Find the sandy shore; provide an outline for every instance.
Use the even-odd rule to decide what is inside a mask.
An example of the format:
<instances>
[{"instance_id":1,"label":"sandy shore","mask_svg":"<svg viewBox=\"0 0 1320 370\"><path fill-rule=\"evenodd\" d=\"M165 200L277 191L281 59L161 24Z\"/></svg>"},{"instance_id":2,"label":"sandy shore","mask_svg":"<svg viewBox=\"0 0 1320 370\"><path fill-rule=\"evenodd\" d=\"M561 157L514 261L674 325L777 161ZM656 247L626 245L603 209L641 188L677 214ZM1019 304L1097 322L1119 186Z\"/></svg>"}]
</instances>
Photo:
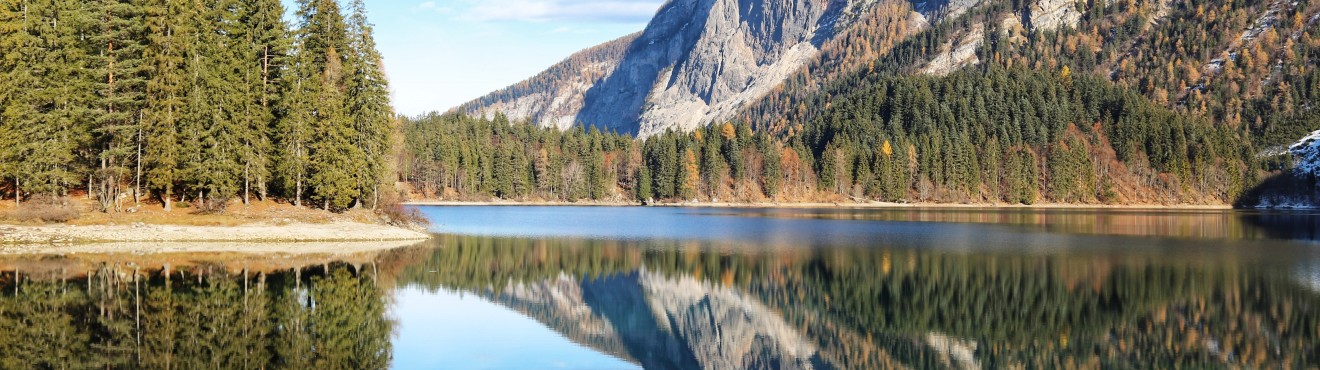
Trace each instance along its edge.
<instances>
[{"instance_id":1,"label":"sandy shore","mask_svg":"<svg viewBox=\"0 0 1320 370\"><path fill-rule=\"evenodd\" d=\"M0 255L74 255L96 254L133 255L156 255L181 253L194 254L211 254L230 253L242 255L273 255L296 256L314 255L327 256L348 256L366 253L379 252L416 245L424 241L418 240L392 240L388 241L278 242L122 242L71 244L22 244L0 245Z\"/></svg>"},{"instance_id":2,"label":"sandy shore","mask_svg":"<svg viewBox=\"0 0 1320 370\"><path fill-rule=\"evenodd\" d=\"M0 250L18 249L18 245L44 245L46 250L52 245L88 244L93 243L153 243L164 242L201 243L226 243L229 247L217 244L206 247L232 252L237 246L254 243L288 243L321 242L317 244L330 245L323 242L346 242L419 241L429 239L429 234L392 226L350 222L336 222L323 224L301 223L277 224L262 223L234 226L185 226L144 224L120 225L94 225L86 226L64 225L28 226L16 225L0 225ZM274 246L257 246L258 249L270 249Z\"/></svg>"},{"instance_id":3,"label":"sandy shore","mask_svg":"<svg viewBox=\"0 0 1320 370\"><path fill-rule=\"evenodd\" d=\"M658 203L653 206L666 207L718 208L857 208L880 209L910 209L917 208L940 209L1122 209L1145 210L1228 210L1233 208L1229 205L1145 205L1063 204L1052 203L1028 205L1014 204L965 204L943 203L893 203L875 202L863 203L845 202L835 203L813 202L796 202L776 203L762 202L742 203L720 202L685 202L683 203ZM415 206L589 206L612 207L640 206L633 202L531 202L509 201L433 201L412 201L405 204Z\"/></svg>"}]
</instances>

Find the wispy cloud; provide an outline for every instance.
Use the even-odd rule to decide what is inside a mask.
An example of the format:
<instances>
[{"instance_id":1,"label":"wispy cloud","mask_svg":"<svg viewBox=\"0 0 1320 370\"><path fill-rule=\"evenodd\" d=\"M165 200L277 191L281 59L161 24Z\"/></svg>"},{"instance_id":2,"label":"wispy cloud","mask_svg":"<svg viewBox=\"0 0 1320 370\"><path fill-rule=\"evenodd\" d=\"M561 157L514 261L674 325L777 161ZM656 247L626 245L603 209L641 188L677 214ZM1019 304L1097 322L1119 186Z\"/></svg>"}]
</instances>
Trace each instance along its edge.
<instances>
[{"instance_id":1,"label":"wispy cloud","mask_svg":"<svg viewBox=\"0 0 1320 370\"><path fill-rule=\"evenodd\" d=\"M481 1L473 5L465 14L468 18L480 21L514 21L537 22L555 21L592 22L645 23L652 17L663 2L662 0L508 0L504 1Z\"/></svg>"}]
</instances>

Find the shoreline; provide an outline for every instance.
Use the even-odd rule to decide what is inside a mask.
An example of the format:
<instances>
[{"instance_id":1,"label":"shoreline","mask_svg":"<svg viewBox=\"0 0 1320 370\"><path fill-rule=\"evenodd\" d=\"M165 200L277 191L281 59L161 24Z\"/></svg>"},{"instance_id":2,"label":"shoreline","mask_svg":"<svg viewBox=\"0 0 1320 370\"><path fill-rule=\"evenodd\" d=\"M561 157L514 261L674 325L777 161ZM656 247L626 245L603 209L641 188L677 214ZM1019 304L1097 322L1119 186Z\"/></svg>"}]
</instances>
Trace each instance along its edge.
<instances>
[{"instance_id":1,"label":"shoreline","mask_svg":"<svg viewBox=\"0 0 1320 370\"><path fill-rule=\"evenodd\" d=\"M78 244L8 244L0 245L0 258L30 256L59 256L82 255L116 256L161 256L184 255L186 261L207 260L206 256L214 255L223 256L233 255L264 258L271 257L267 264L278 264L291 258L319 256L341 259L345 257L378 253L425 243L425 240L389 240L385 241L282 242L263 241L259 242L223 242L207 241L185 242L105 242Z\"/></svg>"},{"instance_id":2,"label":"shoreline","mask_svg":"<svg viewBox=\"0 0 1320 370\"><path fill-rule=\"evenodd\" d=\"M192 249L206 249L210 251L246 251L267 250L280 253L280 248L270 248L260 245L238 248L246 244L266 244L272 247L280 244L297 243L316 243L377 242L374 244L391 244L382 242L415 241L419 242L431 239L431 234L388 225L341 221L329 223L254 223L231 226L198 226L136 223L128 225L79 225L59 224L37 225L0 224L0 255L15 250L57 250L57 247L102 244L150 244L173 243L210 244ZM157 250L180 251L185 249L153 248ZM346 248L345 251L361 251L365 248ZM215 248L223 245L231 245L225 248ZM309 249L304 246L292 249Z\"/></svg>"},{"instance_id":3,"label":"shoreline","mask_svg":"<svg viewBox=\"0 0 1320 370\"><path fill-rule=\"evenodd\" d=\"M1050 203L1029 205L1008 204L918 203L892 203L878 202L866 203L844 202L784 202L780 203L764 202L684 202L682 203L658 203L649 206L658 207L699 208L792 208L796 209L815 208L859 209L963 209L1010 210L1053 209L1066 210L1070 209L1081 210L1093 209L1120 210L1233 210L1232 205L1199 205L1191 204L1169 205L1147 204L1123 205ZM586 207L643 207L639 202L574 202L552 201L466 201L421 200L402 203L409 206L521 206Z\"/></svg>"}]
</instances>

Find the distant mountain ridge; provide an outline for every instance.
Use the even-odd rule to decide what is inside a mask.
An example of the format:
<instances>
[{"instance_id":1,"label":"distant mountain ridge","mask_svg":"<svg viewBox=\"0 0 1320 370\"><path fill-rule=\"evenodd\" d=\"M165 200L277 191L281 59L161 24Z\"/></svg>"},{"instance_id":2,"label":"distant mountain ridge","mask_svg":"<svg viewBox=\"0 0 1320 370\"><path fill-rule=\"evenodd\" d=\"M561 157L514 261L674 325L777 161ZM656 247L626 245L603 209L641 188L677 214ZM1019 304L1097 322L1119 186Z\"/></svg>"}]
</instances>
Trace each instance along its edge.
<instances>
[{"instance_id":1,"label":"distant mountain ridge","mask_svg":"<svg viewBox=\"0 0 1320 370\"><path fill-rule=\"evenodd\" d=\"M712 121L731 118L745 106L759 99L816 58L821 46L849 27L876 4L875 0L675 0L665 4L644 31L580 52L529 80L491 94L457 108L463 112L489 116L500 113L517 120L532 120L540 126L566 128L578 123L611 130L648 136L672 128L689 131Z\"/></svg>"},{"instance_id":2,"label":"distant mountain ridge","mask_svg":"<svg viewBox=\"0 0 1320 370\"><path fill-rule=\"evenodd\" d=\"M1236 2L1183 0L1077 2L1070 0L955 0L951 1L861 0L676 0L666 3L644 31L580 52L533 78L457 107L460 112L489 117L499 112L514 120L527 120L544 127L593 126L647 137L671 129L689 131L713 122L734 119L779 130L810 120L831 101L857 87L857 81L892 74L944 75L965 67L986 64L1054 70L1070 67L1072 73L1092 73L1139 92L1159 104L1232 125L1248 125L1272 145L1283 144L1317 128L1302 123L1315 116L1313 100L1320 94L1309 49L1317 49L1314 27L1320 19L1320 3L1301 1Z\"/></svg>"}]
</instances>

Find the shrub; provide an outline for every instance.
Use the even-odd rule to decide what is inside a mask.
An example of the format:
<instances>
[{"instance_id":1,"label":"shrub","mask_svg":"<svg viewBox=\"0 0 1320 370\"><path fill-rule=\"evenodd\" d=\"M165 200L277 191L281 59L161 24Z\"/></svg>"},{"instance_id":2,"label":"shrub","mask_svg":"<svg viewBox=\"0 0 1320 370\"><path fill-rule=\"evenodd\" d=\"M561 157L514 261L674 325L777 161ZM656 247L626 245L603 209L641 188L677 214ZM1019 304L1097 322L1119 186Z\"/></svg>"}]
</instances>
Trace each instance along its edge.
<instances>
[{"instance_id":1,"label":"shrub","mask_svg":"<svg viewBox=\"0 0 1320 370\"><path fill-rule=\"evenodd\" d=\"M80 217L80 213L76 206L65 197L35 196L27 202L21 204L13 214L14 218L19 221L57 222L61 223L71 221Z\"/></svg>"},{"instance_id":2,"label":"shrub","mask_svg":"<svg viewBox=\"0 0 1320 370\"><path fill-rule=\"evenodd\" d=\"M193 206L197 209L194 213L205 215L222 214L226 211L231 199L227 197L222 198L218 197L209 197L204 201L196 202Z\"/></svg>"},{"instance_id":3,"label":"shrub","mask_svg":"<svg viewBox=\"0 0 1320 370\"><path fill-rule=\"evenodd\" d=\"M429 220L416 208L404 206L402 203L383 204L379 209L379 213L386 218L391 225L400 226L422 226L429 225Z\"/></svg>"}]
</instances>

